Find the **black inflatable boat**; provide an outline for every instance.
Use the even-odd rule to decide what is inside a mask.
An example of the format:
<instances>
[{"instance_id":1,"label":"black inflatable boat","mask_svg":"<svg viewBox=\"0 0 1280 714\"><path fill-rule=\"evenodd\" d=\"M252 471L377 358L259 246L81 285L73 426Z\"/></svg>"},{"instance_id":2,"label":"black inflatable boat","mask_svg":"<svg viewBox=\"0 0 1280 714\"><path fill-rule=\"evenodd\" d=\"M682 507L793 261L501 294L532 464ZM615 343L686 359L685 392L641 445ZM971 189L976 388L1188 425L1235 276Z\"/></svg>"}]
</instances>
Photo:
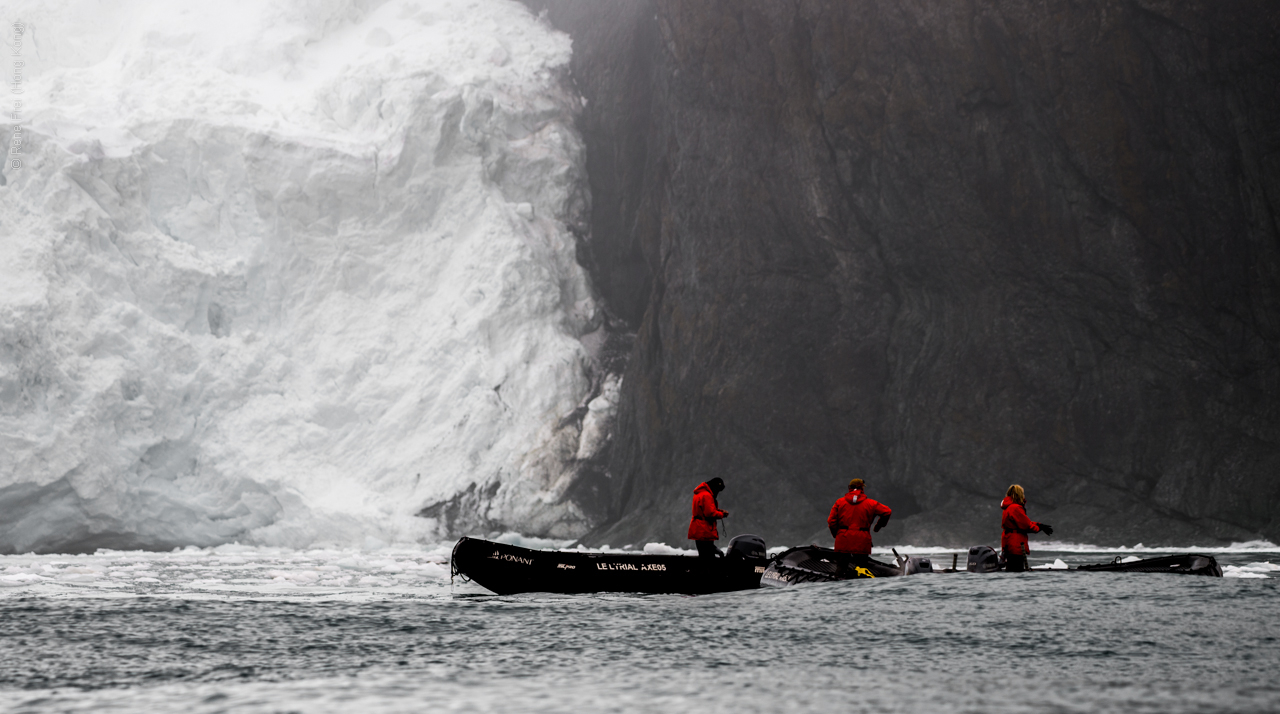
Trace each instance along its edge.
<instances>
[{"instance_id":1,"label":"black inflatable boat","mask_svg":"<svg viewBox=\"0 0 1280 714\"><path fill-rule=\"evenodd\" d=\"M534 592L574 594L600 592L704 594L757 588L768 563L764 539L750 535L740 535L730 541L727 556L720 558L701 558L695 555L670 555L622 552L555 551L536 550L479 539L464 537L456 544L451 557L451 574L474 582L500 595Z\"/></svg>"},{"instance_id":2,"label":"black inflatable boat","mask_svg":"<svg viewBox=\"0 0 1280 714\"><path fill-rule=\"evenodd\" d=\"M859 565L852 566L843 574L838 572L836 553L833 549L812 545L792 548L777 555L770 561L761 579L761 586L780 587L806 583L868 578L893 577L920 573L933 572L931 560L926 557L904 557L895 555L895 564L889 564L872 558Z\"/></svg>"},{"instance_id":3,"label":"black inflatable boat","mask_svg":"<svg viewBox=\"0 0 1280 714\"><path fill-rule=\"evenodd\" d=\"M761 579L761 586L785 587L797 584L868 578L894 577L922 573L958 573L954 559L951 568L935 570L929 557L901 557L894 551L895 563L891 564L873 559L842 574L837 572L836 552L831 549L814 545L789 549L771 559ZM1147 559L1136 559L1126 562L1117 557L1110 563L1080 565L1063 569L1037 569L1029 572L1098 572L1183 574L1222 577L1223 573L1215 557L1198 554L1180 554ZM988 573L1003 571L1004 565L996 551L988 546L975 546L969 551L965 572Z\"/></svg>"},{"instance_id":4,"label":"black inflatable boat","mask_svg":"<svg viewBox=\"0 0 1280 714\"><path fill-rule=\"evenodd\" d=\"M1198 575L1214 577L1223 577L1223 571L1213 556L1198 554L1180 554L1178 555L1124 562L1118 555L1112 563L1080 565L1075 568L1079 571L1145 573L1164 573Z\"/></svg>"},{"instance_id":5,"label":"black inflatable boat","mask_svg":"<svg viewBox=\"0 0 1280 714\"><path fill-rule=\"evenodd\" d=\"M1034 569L1030 572L1063 572L1067 571L1133 573L1159 573L1197 575L1213 577L1223 577L1223 571L1213 556L1200 554L1178 554L1153 558L1126 560L1117 555L1112 562L1097 564L1084 564L1066 568L1052 569L1042 568ZM997 572L1005 569L998 553L990 546L974 546L969 551L966 568L967 572L984 573Z\"/></svg>"}]
</instances>

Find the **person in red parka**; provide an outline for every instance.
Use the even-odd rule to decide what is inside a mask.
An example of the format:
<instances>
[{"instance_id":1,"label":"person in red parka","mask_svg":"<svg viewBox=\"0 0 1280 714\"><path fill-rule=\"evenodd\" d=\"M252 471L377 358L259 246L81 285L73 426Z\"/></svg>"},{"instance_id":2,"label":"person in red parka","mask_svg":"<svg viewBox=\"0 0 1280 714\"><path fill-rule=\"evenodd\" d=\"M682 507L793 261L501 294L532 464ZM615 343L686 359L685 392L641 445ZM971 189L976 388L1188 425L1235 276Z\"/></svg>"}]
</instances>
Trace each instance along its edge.
<instances>
[{"instance_id":1,"label":"person in red parka","mask_svg":"<svg viewBox=\"0 0 1280 714\"><path fill-rule=\"evenodd\" d=\"M692 502L692 515L688 531L688 538L694 540L700 557L722 557L721 553L714 543L719 536L715 520L729 516L728 512L719 509L716 498L725 486L724 481L717 476L695 487Z\"/></svg>"},{"instance_id":2,"label":"person in red parka","mask_svg":"<svg viewBox=\"0 0 1280 714\"><path fill-rule=\"evenodd\" d=\"M1029 548L1027 534L1041 532L1047 535L1052 535L1053 529L1050 525L1031 521L1025 511L1026 499L1024 489L1019 485L1015 484L1010 486L1001 504L1003 533L1001 539L1002 555L1006 563L1005 570L1016 572L1029 570L1027 559Z\"/></svg>"},{"instance_id":3,"label":"person in red parka","mask_svg":"<svg viewBox=\"0 0 1280 714\"><path fill-rule=\"evenodd\" d=\"M849 564L864 565L869 558L872 546L871 531L879 531L887 524L892 512L890 508L866 496L864 479L856 478L849 482L848 492L834 503L828 519L828 525L831 533L835 538L835 549L837 553L837 574L842 575L847 571ZM872 530L872 523L878 515L879 519Z\"/></svg>"}]
</instances>

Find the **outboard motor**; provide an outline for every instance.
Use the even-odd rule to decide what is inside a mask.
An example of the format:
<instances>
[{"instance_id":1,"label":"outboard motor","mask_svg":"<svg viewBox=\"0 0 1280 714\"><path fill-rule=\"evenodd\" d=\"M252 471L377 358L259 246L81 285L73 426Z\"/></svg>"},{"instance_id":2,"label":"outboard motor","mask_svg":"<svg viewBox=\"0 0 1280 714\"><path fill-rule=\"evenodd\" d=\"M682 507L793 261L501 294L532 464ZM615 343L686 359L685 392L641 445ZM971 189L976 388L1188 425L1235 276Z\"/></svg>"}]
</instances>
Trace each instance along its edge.
<instances>
[{"instance_id":1,"label":"outboard motor","mask_svg":"<svg viewBox=\"0 0 1280 714\"><path fill-rule=\"evenodd\" d=\"M756 559L766 559L766 545L764 539L755 535L745 534L736 536L729 541L727 556L731 558Z\"/></svg>"},{"instance_id":2,"label":"outboard motor","mask_svg":"<svg viewBox=\"0 0 1280 714\"><path fill-rule=\"evenodd\" d=\"M903 575L908 575L922 573L929 573L933 572L931 561L929 557L922 557L915 556L906 558L902 566Z\"/></svg>"},{"instance_id":3,"label":"outboard motor","mask_svg":"<svg viewBox=\"0 0 1280 714\"><path fill-rule=\"evenodd\" d=\"M996 572L1000 567L1000 561L997 552L989 546L974 546L969 549L967 568L968 572L979 573L987 573Z\"/></svg>"},{"instance_id":4,"label":"outboard motor","mask_svg":"<svg viewBox=\"0 0 1280 714\"><path fill-rule=\"evenodd\" d=\"M926 572L932 572L932 566L931 561L928 557L910 556L901 556L894 547L892 551L894 555L897 566L903 576L908 575Z\"/></svg>"}]
</instances>

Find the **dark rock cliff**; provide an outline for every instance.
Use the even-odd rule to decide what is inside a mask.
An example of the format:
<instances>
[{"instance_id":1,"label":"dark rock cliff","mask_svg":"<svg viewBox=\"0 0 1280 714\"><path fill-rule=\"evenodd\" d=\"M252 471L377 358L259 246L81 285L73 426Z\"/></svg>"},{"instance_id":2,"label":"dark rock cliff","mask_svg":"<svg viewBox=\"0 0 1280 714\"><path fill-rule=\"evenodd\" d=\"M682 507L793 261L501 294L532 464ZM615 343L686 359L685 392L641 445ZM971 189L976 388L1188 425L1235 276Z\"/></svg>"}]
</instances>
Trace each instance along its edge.
<instances>
[{"instance_id":1,"label":"dark rock cliff","mask_svg":"<svg viewBox=\"0 0 1280 714\"><path fill-rule=\"evenodd\" d=\"M1280 536L1280 7L1270 2L969 2L710 0L528 0L575 39L574 77L588 102L583 119L593 197L592 232L583 256L613 310L636 330L608 467L584 492L601 526L588 540L614 542L683 541L690 491L706 475L724 476L730 532L758 532L777 545L824 538L826 512L853 475L868 479L870 494L896 509L882 542L967 544L998 539L998 502L1010 482L1027 487L1031 518L1054 523L1061 539L1100 543L1202 543Z\"/></svg>"}]
</instances>

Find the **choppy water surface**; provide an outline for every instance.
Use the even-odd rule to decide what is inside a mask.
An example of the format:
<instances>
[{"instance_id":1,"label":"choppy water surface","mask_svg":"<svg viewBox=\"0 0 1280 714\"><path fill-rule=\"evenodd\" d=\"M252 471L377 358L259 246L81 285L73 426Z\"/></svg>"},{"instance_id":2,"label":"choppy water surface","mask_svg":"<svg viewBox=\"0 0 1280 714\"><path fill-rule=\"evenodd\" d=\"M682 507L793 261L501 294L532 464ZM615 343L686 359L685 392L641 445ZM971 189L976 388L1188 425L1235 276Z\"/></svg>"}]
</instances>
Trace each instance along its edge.
<instances>
[{"instance_id":1,"label":"choppy water surface","mask_svg":"<svg viewBox=\"0 0 1280 714\"><path fill-rule=\"evenodd\" d=\"M104 552L90 556L11 556L0 558L0 709L19 712L161 711L238 712L580 711L731 712L818 711L1259 712L1280 710L1280 565L1280 553L1268 547L1215 553L1231 578L1069 573L922 576L704 596L492 597L473 584L449 584L446 549L360 552L274 550L229 547L160 554ZM1118 552L1074 548L1037 553L1034 562L1104 562Z\"/></svg>"}]
</instances>

